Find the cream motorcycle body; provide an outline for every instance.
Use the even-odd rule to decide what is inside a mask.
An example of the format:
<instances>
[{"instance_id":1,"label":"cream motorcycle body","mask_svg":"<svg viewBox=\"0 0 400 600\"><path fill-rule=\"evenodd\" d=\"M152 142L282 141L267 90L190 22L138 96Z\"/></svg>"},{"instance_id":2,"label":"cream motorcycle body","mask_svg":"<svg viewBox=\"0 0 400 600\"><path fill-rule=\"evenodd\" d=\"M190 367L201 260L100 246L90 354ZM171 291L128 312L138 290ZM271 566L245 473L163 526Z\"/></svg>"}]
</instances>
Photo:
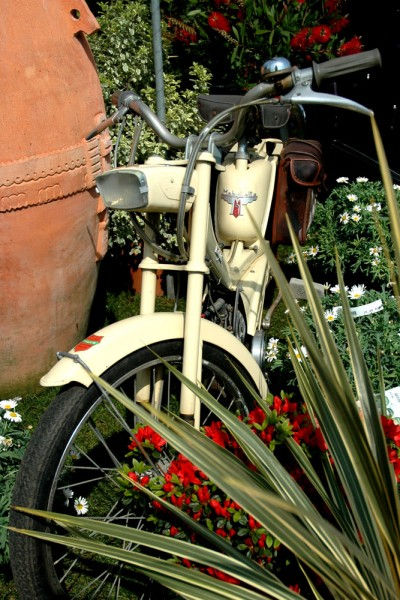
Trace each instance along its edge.
<instances>
[{"instance_id":1,"label":"cream motorcycle body","mask_svg":"<svg viewBox=\"0 0 400 600\"><path fill-rule=\"evenodd\" d=\"M258 246L254 221L265 234L271 206L278 158L282 145L279 140L274 140L274 150L270 156L266 153L267 139L253 150L257 158L250 163L247 158L238 157L237 147L233 148L224 165L215 165L215 158L208 151L199 156L191 181L192 193L185 209L190 212L190 242L189 259L185 265L160 263L148 244L144 244L144 257L140 266L142 270L142 289L140 315L113 324L97 332L71 350L68 357L63 357L41 380L42 386L61 386L73 381L88 386L93 382L80 362L96 375L101 375L111 366L134 351L157 342L172 339L183 339L183 373L193 381L201 381L202 342L207 342L224 350L226 354L239 360L258 392L264 397L268 390L263 373L252 355L240 341L225 329L201 317L204 277L211 269L228 290L240 292L246 317L247 332L253 336L261 324L265 288L269 278L268 266L264 254ZM187 161L168 161L153 157L146 164L114 169L102 175L97 181L105 202L110 208L149 213L176 212ZM188 284L185 313L155 313L155 294L156 272L161 269L187 272ZM181 415L194 415L194 423L198 425L199 403L192 393L183 385L181 395ZM215 203L215 234L209 203L210 178L213 167L219 170ZM148 382L142 377L141 387L136 394L136 401L147 401ZM71 355L76 355L80 360L71 361Z\"/></svg>"}]
</instances>

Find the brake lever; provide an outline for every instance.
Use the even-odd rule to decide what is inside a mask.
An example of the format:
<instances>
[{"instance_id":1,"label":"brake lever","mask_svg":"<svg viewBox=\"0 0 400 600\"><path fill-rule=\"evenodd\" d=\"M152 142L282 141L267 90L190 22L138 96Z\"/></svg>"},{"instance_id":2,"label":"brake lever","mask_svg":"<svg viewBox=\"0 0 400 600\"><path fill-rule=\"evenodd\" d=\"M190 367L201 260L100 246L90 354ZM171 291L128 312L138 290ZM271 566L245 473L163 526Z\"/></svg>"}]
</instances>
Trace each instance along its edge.
<instances>
[{"instance_id":1,"label":"brake lever","mask_svg":"<svg viewBox=\"0 0 400 600\"><path fill-rule=\"evenodd\" d=\"M313 71L311 67L306 69L297 70L292 73L292 78L294 85L292 89L286 94L280 97L283 102L287 101L293 104L313 104L326 105L351 110L371 117L374 115L373 111L358 103L349 99L331 94L319 92L315 92L311 87L313 80Z\"/></svg>"},{"instance_id":2,"label":"brake lever","mask_svg":"<svg viewBox=\"0 0 400 600\"><path fill-rule=\"evenodd\" d=\"M88 141L103 131L108 127L112 126L125 116L125 114L129 111L129 107L123 106L111 116L107 119L103 121L86 136L86 141Z\"/></svg>"}]
</instances>

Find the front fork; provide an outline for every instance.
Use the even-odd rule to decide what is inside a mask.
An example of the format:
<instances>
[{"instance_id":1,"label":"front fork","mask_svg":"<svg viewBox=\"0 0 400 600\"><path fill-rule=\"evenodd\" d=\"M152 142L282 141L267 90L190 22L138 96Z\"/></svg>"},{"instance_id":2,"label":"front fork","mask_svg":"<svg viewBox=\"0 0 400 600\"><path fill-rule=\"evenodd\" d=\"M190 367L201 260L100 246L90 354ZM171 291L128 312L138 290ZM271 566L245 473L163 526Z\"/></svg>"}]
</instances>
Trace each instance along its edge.
<instances>
[{"instance_id":1,"label":"front fork","mask_svg":"<svg viewBox=\"0 0 400 600\"><path fill-rule=\"evenodd\" d=\"M187 263L178 268L188 272L183 347L183 356L182 373L194 383L201 381L202 351L202 344L200 335L204 276L208 271L205 261L206 251L206 243L209 214L209 197L211 170L214 159L210 154L204 153L199 159L196 165L198 180L201 184L198 188L191 215L189 259ZM150 246L144 243L144 258L140 266L142 270L142 290L140 310L140 314L152 314L155 310L156 284L156 270L160 268L166 269L170 268L177 270L176 265L159 264ZM181 387L180 410L181 417L198 428L200 427L200 399L183 383ZM136 400L140 402L152 402L155 406L159 405L162 393L161 374L157 382L157 371L151 398L150 371L141 374L137 381Z\"/></svg>"}]
</instances>

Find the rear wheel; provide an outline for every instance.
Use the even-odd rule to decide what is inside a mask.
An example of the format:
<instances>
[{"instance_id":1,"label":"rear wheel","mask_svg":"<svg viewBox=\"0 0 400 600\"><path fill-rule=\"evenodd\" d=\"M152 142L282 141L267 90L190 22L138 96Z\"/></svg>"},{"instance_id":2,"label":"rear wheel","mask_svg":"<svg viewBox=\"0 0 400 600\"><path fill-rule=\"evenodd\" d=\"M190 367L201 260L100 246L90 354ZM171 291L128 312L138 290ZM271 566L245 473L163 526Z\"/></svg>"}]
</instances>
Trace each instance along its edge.
<instances>
[{"instance_id":1,"label":"rear wheel","mask_svg":"<svg viewBox=\"0 0 400 600\"><path fill-rule=\"evenodd\" d=\"M76 515L80 507L89 517L140 528L147 527L148 503L137 504L124 502L123 491L117 480L123 464L128 462L127 456L131 433L135 424L133 416L117 402L103 397L95 384L87 388L74 384L59 394L44 415L33 436L23 459L14 490L12 505L33 507ZM128 567L96 556L42 543L26 536L12 533L10 537L11 564L20 600L41 600L59 598L136 599L169 597ZM132 398L135 394L138 375L145 370L150 374L150 385L152 389L162 384L160 395L161 405L174 413L178 413L180 384L163 365L153 352L180 368L182 352L182 340L171 340L141 349L126 357L102 375L106 380ZM220 348L205 344L203 350L202 382L214 397L232 411L247 412L246 388ZM44 529L44 522L13 511L10 523L13 527ZM212 415L203 405L201 413L202 426L214 420Z\"/></svg>"}]
</instances>

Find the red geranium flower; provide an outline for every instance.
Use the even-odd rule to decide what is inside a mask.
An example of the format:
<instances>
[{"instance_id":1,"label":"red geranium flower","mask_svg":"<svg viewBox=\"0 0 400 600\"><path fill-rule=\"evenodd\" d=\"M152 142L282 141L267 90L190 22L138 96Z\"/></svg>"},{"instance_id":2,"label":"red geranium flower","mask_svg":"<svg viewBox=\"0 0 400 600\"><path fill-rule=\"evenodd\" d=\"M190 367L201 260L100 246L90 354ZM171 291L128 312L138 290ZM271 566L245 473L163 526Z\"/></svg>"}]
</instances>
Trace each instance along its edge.
<instances>
[{"instance_id":1,"label":"red geranium flower","mask_svg":"<svg viewBox=\"0 0 400 600\"><path fill-rule=\"evenodd\" d=\"M393 441L397 446L400 446L400 426L395 424L393 420L386 417L382 415L381 420L382 426L386 437Z\"/></svg>"},{"instance_id":2,"label":"red geranium flower","mask_svg":"<svg viewBox=\"0 0 400 600\"><path fill-rule=\"evenodd\" d=\"M254 410L250 411L249 415L248 416L248 423L251 424L256 423L262 425L266 417L265 413L260 407L256 407Z\"/></svg>"},{"instance_id":3,"label":"red geranium flower","mask_svg":"<svg viewBox=\"0 0 400 600\"><path fill-rule=\"evenodd\" d=\"M314 27L312 31L312 34L316 42L323 43L327 43L331 37L331 32L330 28L326 25L320 25L315 27Z\"/></svg>"},{"instance_id":4,"label":"red geranium flower","mask_svg":"<svg viewBox=\"0 0 400 600\"><path fill-rule=\"evenodd\" d=\"M223 447L226 447L226 445L229 441L229 436L226 431L223 431L222 428L223 425L221 421L212 422L210 426L205 426L204 429L206 435L210 438L217 444Z\"/></svg>"},{"instance_id":5,"label":"red geranium flower","mask_svg":"<svg viewBox=\"0 0 400 600\"><path fill-rule=\"evenodd\" d=\"M198 500L203 504L207 503L210 499L210 493L208 487L204 486L198 489L197 494Z\"/></svg>"},{"instance_id":6,"label":"red geranium flower","mask_svg":"<svg viewBox=\"0 0 400 600\"><path fill-rule=\"evenodd\" d=\"M354 54L361 52L363 46L361 40L359 36L355 36L347 42L343 43L340 47L338 51L338 56L342 56Z\"/></svg>"},{"instance_id":7,"label":"red geranium flower","mask_svg":"<svg viewBox=\"0 0 400 600\"><path fill-rule=\"evenodd\" d=\"M131 443L128 447L131 451L138 446L137 441L141 443L147 441L154 446L155 449L160 452L162 448L166 443L166 440L165 440L149 426L140 427L135 436L136 439L133 439Z\"/></svg>"},{"instance_id":8,"label":"red geranium flower","mask_svg":"<svg viewBox=\"0 0 400 600\"><path fill-rule=\"evenodd\" d=\"M231 28L230 24L228 20L221 12L214 11L209 14L208 21L209 26L213 28L221 31L230 32Z\"/></svg>"}]
</instances>

